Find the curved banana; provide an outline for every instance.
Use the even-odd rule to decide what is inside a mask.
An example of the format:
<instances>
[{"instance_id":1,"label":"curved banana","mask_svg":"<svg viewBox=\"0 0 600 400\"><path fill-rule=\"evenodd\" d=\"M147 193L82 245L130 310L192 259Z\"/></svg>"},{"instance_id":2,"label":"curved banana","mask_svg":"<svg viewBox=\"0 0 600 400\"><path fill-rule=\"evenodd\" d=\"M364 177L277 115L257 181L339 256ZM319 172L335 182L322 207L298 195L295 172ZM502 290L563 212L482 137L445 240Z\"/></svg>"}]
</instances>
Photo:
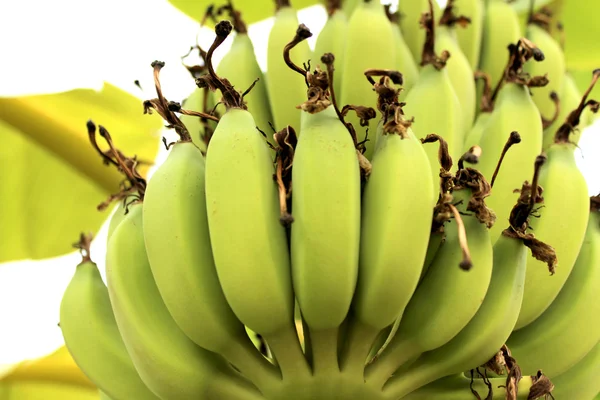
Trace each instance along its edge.
<instances>
[{"instance_id":1,"label":"curved banana","mask_svg":"<svg viewBox=\"0 0 600 400\"><path fill-rule=\"evenodd\" d=\"M361 105L376 108L376 98L373 94L372 87L364 78L364 71L371 68L382 69L393 69L397 66L396 51L396 41L391 22L387 17L383 6L378 0L363 0L357 7L349 20L347 33L345 39L346 44L341 72L341 93L335 93L340 105ZM376 125L373 121L366 127L360 126L358 117L353 112L345 119L356 128L358 143L364 141L367 135L367 129L371 137ZM374 139L366 143L365 157L371 158L375 147Z\"/></svg>"},{"instance_id":2,"label":"curved banana","mask_svg":"<svg viewBox=\"0 0 600 400\"><path fill-rule=\"evenodd\" d=\"M513 7L504 0L487 0L487 5L484 18L481 50L479 64L479 70L489 74L491 82L498 82L502 77L505 66L504 61L507 47L512 43L517 42L522 35L519 18ZM478 84L478 98L481 96L482 86ZM530 160L530 166L534 160Z\"/></svg>"},{"instance_id":3,"label":"curved banana","mask_svg":"<svg viewBox=\"0 0 600 400\"><path fill-rule=\"evenodd\" d=\"M221 21L216 26L217 37L206 57L210 74L207 78L223 93L227 110L221 118L208 147L206 159L205 185L208 222L212 251L219 281L226 299L238 319L251 330L264 336L285 376L293 370L296 374L309 373L297 336L294 321L294 294L292 288L290 260L286 231L280 222L278 191L273 176L275 172L269 147L257 129L252 115L245 109L243 98L212 71L212 52L229 34L232 25L227 21Z\"/></svg>"},{"instance_id":4,"label":"curved banana","mask_svg":"<svg viewBox=\"0 0 600 400\"><path fill-rule=\"evenodd\" d=\"M275 129L279 131L289 125L298 130L300 123L300 111L295 107L306 99L306 88L303 82L298 79L286 64L283 58L283 50L293 36L298 26L298 21L296 10L291 7L289 0L276 0L277 8L274 23L269 34L267 49L267 90ZM292 50L292 58L306 63L311 57L311 51L307 42L302 42Z\"/></svg>"},{"instance_id":5,"label":"curved banana","mask_svg":"<svg viewBox=\"0 0 600 400\"><path fill-rule=\"evenodd\" d=\"M424 25L427 31L427 38L423 52L422 69L418 80L406 97L405 115L415 118L412 129L417 137L424 137L429 134L434 133L440 136L447 142L450 155L453 159L458 159L462 153L462 143L464 139L463 111L458 97L450 79L449 73L445 67L445 58L438 58L434 50L435 42L434 19L429 17ZM433 146L424 146L429 159L432 176L432 183L436 197L439 192L439 171L438 150Z\"/></svg>"},{"instance_id":6,"label":"curved banana","mask_svg":"<svg viewBox=\"0 0 600 400\"><path fill-rule=\"evenodd\" d=\"M312 350L312 367L315 375L338 368L337 341L339 327L346 318L355 290L358 272L361 218L360 213L361 177L354 140L346 127L339 119L327 91L321 91L319 98L311 97L302 105L303 112L300 134L295 151L292 172L292 201L294 222L291 227L291 255L294 290L303 319L308 327L308 334ZM322 76L324 81L329 78L323 71L317 70L313 74ZM355 11L353 18L365 13L362 7ZM304 76L310 76L312 72L303 70ZM309 92L317 89L310 85Z\"/></svg>"},{"instance_id":7,"label":"curved banana","mask_svg":"<svg viewBox=\"0 0 600 400\"><path fill-rule=\"evenodd\" d=\"M396 333L378 359L368 366L365 372L366 383L381 388L391 375L407 361L422 353L435 349L445 344L458 334L476 314L488 289L492 273L493 260L492 247L486 225L482 223L476 215L466 213L462 218L464 229L468 238L472 268L466 272L461 266L465 260L463 250L464 238L456 220L452 219L445 227L446 241L439 249L432 263L405 309ZM453 193L457 211L462 214L466 212L466 205L472 197L471 189L462 188Z\"/></svg>"},{"instance_id":8,"label":"curved banana","mask_svg":"<svg viewBox=\"0 0 600 400\"><path fill-rule=\"evenodd\" d=\"M569 140L570 133L576 128L582 112L586 109L587 96L600 76L600 69L595 71L591 86L584 95L579 106L570 115L555 135L555 142L546 152L548 159L540 174L540 185L544 190L545 206L538 211L539 217L532 220L530 225L538 238L554 247L558 260L556 271L551 277L541 261L529 260L527 268L523 305L515 330L521 329L536 320L550 305L556 298L570 274L584 239L588 218L588 188L585 180L576 163L574 153L575 146Z\"/></svg>"},{"instance_id":9,"label":"curved banana","mask_svg":"<svg viewBox=\"0 0 600 400\"><path fill-rule=\"evenodd\" d=\"M596 399L600 389L600 382L597 378L600 373L600 342L598 342L590 352L581 360L575 365L567 371L552 379L555 388L552 394L557 399L566 399L589 400Z\"/></svg>"},{"instance_id":10,"label":"curved banana","mask_svg":"<svg viewBox=\"0 0 600 400\"><path fill-rule=\"evenodd\" d=\"M527 63L523 70L533 76L540 76L547 75L549 81L547 85L538 89L532 97L534 102L538 108L542 117L549 120L555 115L556 106L554 102L551 98L551 93L556 92L561 100L563 96L561 90L566 72L566 66L564 53L560 45L544 27L537 24L534 20L527 25L526 34L527 38L543 51L545 57L542 61L535 63Z\"/></svg>"},{"instance_id":11,"label":"curved banana","mask_svg":"<svg viewBox=\"0 0 600 400\"><path fill-rule=\"evenodd\" d=\"M458 29L454 27L452 11L447 12L445 11L441 22L445 22L437 27L435 43L436 52L440 53L444 50L450 52L450 57L446 63L449 78L457 96L461 107L461 113L463 117L462 126L466 128L471 126L474 122L476 109L476 88L473 71L468 60L462 51L458 43L456 34ZM456 137L456 146L462 152L464 137ZM443 18L449 15L449 19Z\"/></svg>"},{"instance_id":12,"label":"curved banana","mask_svg":"<svg viewBox=\"0 0 600 400\"><path fill-rule=\"evenodd\" d=\"M517 320L522 302L527 260L527 251L526 244L535 239L527 231L527 222L539 195L537 184L539 170L545 159L538 156L532 187L525 183L521 191L521 196L511 212L510 224L493 246L493 269L489 286L481 305L474 316L459 333L444 345L423 354L406 369L394 375L386 384L382 390L393 398L399 398L439 378L476 368L484 364L496 354L510 335ZM534 201L529 198L535 196ZM538 250L531 250L536 252L538 257Z\"/></svg>"},{"instance_id":13,"label":"curved banana","mask_svg":"<svg viewBox=\"0 0 600 400\"><path fill-rule=\"evenodd\" d=\"M258 128L265 132L272 132L269 123L273 122L267 88L263 73L256 59L253 44L248 34L246 26L241 18L240 13L229 5L229 8L235 32L230 50L228 52L219 63L216 70L217 74L228 78L230 82L237 91L246 91L254 84L250 91L243 97L246 101L248 110L253 116ZM219 102L221 97L217 92L213 92L215 104ZM268 140L274 144L272 135L266 135ZM281 57L282 51L279 52Z\"/></svg>"},{"instance_id":14,"label":"curved banana","mask_svg":"<svg viewBox=\"0 0 600 400\"><path fill-rule=\"evenodd\" d=\"M399 2L398 7L398 11L402 17L399 23L404 38L415 60L421 60L423 48L426 36L421 27L420 21L424 13L431 13L429 0L412 0L408 1L404 0ZM441 11L437 1L433 1L433 15L439 16Z\"/></svg>"},{"instance_id":15,"label":"curved banana","mask_svg":"<svg viewBox=\"0 0 600 400\"><path fill-rule=\"evenodd\" d=\"M460 14L464 15L470 19L470 23L465 27L456 31L456 37L462 51L469 62L472 70L477 70L479 63L483 31L483 25L485 13L485 0L459 0L457 8Z\"/></svg>"},{"instance_id":16,"label":"curved banana","mask_svg":"<svg viewBox=\"0 0 600 400\"><path fill-rule=\"evenodd\" d=\"M129 356L118 329L112 309L107 289L95 263L90 260L88 254L76 268L75 272L63 295L60 306L60 327L67 347L76 363L92 382L108 394L115 400L143 400L158 399L141 380Z\"/></svg>"},{"instance_id":17,"label":"curved banana","mask_svg":"<svg viewBox=\"0 0 600 400\"><path fill-rule=\"evenodd\" d=\"M149 261L155 281L166 307L181 330L197 344L206 349L221 354L245 375L260 386L263 379L272 380L275 376L259 375L263 371L273 367L256 349L246 333L244 325L238 320L226 300L214 264L206 212L205 161L200 151L192 142L183 140L173 145L166 160L156 171L147 185L143 205L144 235Z\"/></svg>"},{"instance_id":18,"label":"curved banana","mask_svg":"<svg viewBox=\"0 0 600 400\"><path fill-rule=\"evenodd\" d=\"M534 373L540 368L548 377L553 378L568 370L587 354L600 339L600 324L595 323L594 317L600 313L600 304L597 300L597 294L600 290L600 212L596 209L591 209L584 241L572 271L557 297L543 314L532 323L512 334L507 342L513 357L517 359L523 373ZM592 207L597 207L599 198L595 198Z\"/></svg>"},{"instance_id":19,"label":"curved banana","mask_svg":"<svg viewBox=\"0 0 600 400\"><path fill-rule=\"evenodd\" d=\"M433 194L429 161L421 143L414 135L409 125L394 107L389 107L383 117L390 120L384 127L384 134L377 142L378 150L373 159L371 173L363 190L361 218L361 235L358 282L351 310L354 318L349 327L349 349L347 355L342 355L342 371L346 362L351 366L358 366L362 374L365 361L372 346L380 331L391 325L401 316L415 289L420 278L431 228L432 218L431 201Z\"/></svg>"},{"instance_id":20,"label":"curved banana","mask_svg":"<svg viewBox=\"0 0 600 400\"><path fill-rule=\"evenodd\" d=\"M227 398L254 399L260 398L258 391L236 373L220 356L203 349L192 342L179 328L166 308L153 278L151 268L148 262L144 240L142 206L137 204L129 207L129 213L118 226L109 240L106 263L107 269L108 290L116 322L132 361L142 380L157 396L164 400L179 400L214 396Z\"/></svg>"},{"instance_id":21,"label":"curved banana","mask_svg":"<svg viewBox=\"0 0 600 400\"><path fill-rule=\"evenodd\" d=\"M319 34L316 41L314 52L315 57L319 59L326 53L332 53L335 57L337 65L343 65L344 54L346 43L346 37L348 26L348 17L343 8L340 8L340 0L328 0L326 3L328 14L328 18L323 28ZM333 83L335 93L339 95L341 93L342 73L343 72L341 68L336 71L336 78Z\"/></svg>"}]
</instances>

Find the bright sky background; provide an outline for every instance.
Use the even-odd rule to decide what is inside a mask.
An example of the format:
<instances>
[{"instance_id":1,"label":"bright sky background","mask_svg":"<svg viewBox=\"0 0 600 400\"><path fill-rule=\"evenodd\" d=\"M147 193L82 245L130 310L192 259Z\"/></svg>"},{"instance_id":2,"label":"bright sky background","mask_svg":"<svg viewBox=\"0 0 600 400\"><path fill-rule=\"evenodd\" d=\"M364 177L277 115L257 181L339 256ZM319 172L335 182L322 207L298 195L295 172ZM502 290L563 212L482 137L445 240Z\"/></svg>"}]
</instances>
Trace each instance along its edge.
<instances>
[{"instance_id":1,"label":"bright sky background","mask_svg":"<svg viewBox=\"0 0 600 400\"><path fill-rule=\"evenodd\" d=\"M151 62L157 59L167 62L161 73L161 80L167 99L184 99L192 90L188 73L180 64L180 58L195 43L197 34L202 48L208 48L214 36L210 30L199 30L197 23L174 8L165 0L104 0L100 2L73 0L21 0L0 2L0 96L21 95L42 92L55 92L81 87L100 88L104 79L144 99L154 97ZM6 366L24 359L39 357L52 351L64 342L58 325L60 300L80 258L77 252L69 255L48 260L15 262L0 266L0 371ZM586 157L578 156L578 162L590 185L590 194L600 193L600 157L594 155L600 154L600 120L584 134L580 144ZM249 34L254 42L256 54L262 68L266 70L266 39L273 20L267 20L249 27ZM303 10L299 14L300 21L306 23L315 35L308 41L312 46L326 18L324 10L318 6ZM93 257L103 271L107 225L98 234L91 249ZM230 38L218 51L215 57L218 62L229 46ZM137 78L145 90L141 92L133 83ZM159 162L164 158L165 153L162 147Z\"/></svg>"}]
</instances>

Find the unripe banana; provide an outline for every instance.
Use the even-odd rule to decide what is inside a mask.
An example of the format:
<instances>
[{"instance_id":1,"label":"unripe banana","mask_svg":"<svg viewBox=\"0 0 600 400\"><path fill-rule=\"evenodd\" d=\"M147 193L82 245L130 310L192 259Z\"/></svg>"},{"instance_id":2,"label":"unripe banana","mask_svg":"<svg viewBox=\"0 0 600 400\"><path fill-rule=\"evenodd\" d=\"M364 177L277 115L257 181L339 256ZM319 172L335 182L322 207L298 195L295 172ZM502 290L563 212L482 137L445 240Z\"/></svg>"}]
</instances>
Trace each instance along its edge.
<instances>
[{"instance_id":1,"label":"unripe banana","mask_svg":"<svg viewBox=\"0 0 600 400\"><path fill-rule=\"evenodd\" d=\"M532 323L512 334L507 342L513 357L517 359L524 374L535 373L539 368L551 379L565 372L572 367L590 351L600 339L600 325L593 320L600 312L600 304L597 300L597 295L600 290L600 212L593 208L590 212L585 238L573 269L565 284L556 298L544 313ZM600 205L599 198L595 198L592 207Z\"/></svg>"},{"instance_id":2,"label":"unripe banana","mask_svg":"<svg viewBox=\"0 0 600 400\"><path fill-rule=\"evenodd\" d=\"M197 147L190 141L182 141L174 144L166 160L153 175L146 189L143 206L144 236L150 264L157 286L168 310L179 327L199 346L223 355L229 361L260 386L260 380L270 378L259 373L272 366L257 351L246 333L244 326L233 313L223 294L214 264L210 240L206 209L205 178L205 165L204 158Z\"/></svg>"},{"instance_id":3,"label":"unripe banana","mask_svg":"<svg viewBox=\"0 0 600 400\"><path fill-rule=\"evenodd\" d=\"M425 32L421 29L420 21L423 13L430 13L430 5L428 0L401 0L398 5L398 10L401 16L400 23L400 27L404 38L414 58L417 62L421 60L423 47L425 42ZM433 1L433 11L434 15L439 16L441 11L437 1Z\"/></svg>"},{"instance_id":4,"label":"unripe banana","mask_svg":"<svg viewBox=\"0 0 600 400\"><path fill-rule=\"evenodd\" d=\"M146 253L143 232L142 205L131 205L127 216L118 226L109 240L107 255L107 277L109 294L117 325L130 356L143 382L160 398L166 400L175 400L206 397L252 399L260 398L258 392L242 378L219 356L203 349L196 345L180 330L166 308L154 281Z\"/></svg>"},{"instance_id":5,"label":"unripe banana","mask_svg":"<svg viewBox=\"0 0 600 400\"><path fill-rule=\"evenodd\" d=\"M326 53L332 53L335 57L337 66L343 65L344 54L346 45L346 38L348 26L348 18L343 8L337 8L339 1L327 1L328 11L328 18L323 28L317 38L315 46L314 55L318 59ZM336 78L333 83L335 92L338 96L341 92L342 72L341 68L336 71ZM295 80L297 81L297 76Z\"/></svg>"},{"instance_id":6,"label":"unripe banana","mask_svg":"<svg viewBox=\"0 0 600 400\"><path fill-rule=\"evenodd\" d=\"M397 64L396 53L396 41L391 23L385 13L383 5L378 0L363 0L357 7L349 21L347 33L345 38L346 44L343 61L341 65L342 74L341 81L341 93L335 93L341 105L361 105L376 108L376 100L373 95L371 85L363 79L365 70L373 68L380 69L395 69ZM357 133L357 139L359 143L365 139L368 128L371 139L366 145L365 157L371 158L374 150L373 132L376 124L372 122L366 127L360 126L358 117L353 112L345 119L354 126Z\"/></svg>"},{"instance_id":7,"label":"unripe banana","mask_svg":"<svg viewBox=\"0 0 600 400\"><path fill-rule=\"evenodd\" d=\"M576 109L581 99L582 95L571 74L566 73L563 80L562 85L559 91L560 109L558 116L554 122L544 130L543 145L543 149L546 150L554 143L554 136L559 127L562 125L572 110ZM571 142L578 144L583 129L577 129L572 134L570 138ZM580 124L585 125L583 120Z\"/></svg>"},{"instance_id":8,"label":"unripe banana","mask_svg":"<svg viewBox=\"0 0 600 400\"><path fill-rule=\"evenodd\" d=\"M449 52L451 56L446 63L446 67L450 81L458 98L463 118L462 126L466 128L471 126L474 122L476 109L476 89L475 82L473 78L474 74L469 62L462 51L456 39L456 31L462 29L449 26L442 25L437 27L435 44L436 52L440 53L445 50ZM456 144L458 151L462 151L465 136L456 138Z\"/></svg>"},{"instance_id":9,"label":"unripe banana","mask_svg":"<svg viewBox=\"0 0 600 400\"><path fill-rule=\"evenodd\" d=\"M566 72L566 65L563 51L557 41L542 27L534 23L529 22L526 32L526 37L542 50L544 54L544 60L536 63L527 63L523 70L533 76L540 76L547 75L549 81L547 85L536 90L532 97L541 114L544 119L551 120L556 110L556 104L551 98L551 93L556 92L561 100L563 95L561 90Z\"/></svg>"},{"instance_id":10,"label":"unripe banana","mask_svg":"<svg viewBox=\"0 0 600 400\"><path fill-rule=\"evenodd\" d=\"M527 259L526 243L531 246L535 256L539 256L539 249L544 247L544 243L528 244L536 240L528 231L527 221L539 197L537 185L539 170L545 159L539 156L536 160L536 170L533 180L533 187L525 183L521 191L521 196L513 209L509 226L495 244L493 250L493 269L489 286L481 305L474 316L459 333L443 346L422 354L418 359L407 368L396 374L384 386L384 393L394 398L400 398L437 379L464 371L474 369L490 360L497 353L511 333L518 317L522 302Z\"/></svg>"},{"instance_id":11,"label":"unripe banana","mask_svg":"<svg viewBox=\"0 0 600 400\"><path fill-rule=\"evenodd\" d=\"M537 260L528 260L523 306L515 330L523 328L538 318L556 298L571 272L584 239L588 218L588 188L586 182L575 161L574 152L575 145L569 142L569 135L576 127L587 105L592 105L593 101L587 102L587 96L600 76L600 70L596 70L590 87L584 95L578 108L571 113L555 135L555 142L546 152L549 161L543 166L540 176L540 184L544 189L545 206L539 210L539 217L531 220L531 226L539 239L555 247L558 263L555 273L550 277L542 262Z\"/></svg>"},{"instance_id":12,"label":"unripe banana","mask_svg":"<svg viewBox=\"0 0 600 400\"><path fill-rule=\"evenodd\" d=\"M289 0L276 0L277 7L274 23L269 34L267 52L267 73L268 77L267 86L272 115L275 127L278 131L289 125L298 130L300 123L300 111L295 107L306 99L306 88L303 82L297 79L294 72L288 68L283 58L283 50L296 30L298 25L296 10L291 7ZM307 42L302 42L292 50L292 58L306 63L311 57L311 52Z\"/></svg>"},{"instance_id":13,"label":"unripe banana","mask_svg":"<svg viewBox=\"0 0 600 400\"><path fill-rule=\"evenodd\" d=\"M405 309L395 336L377 359L365 370L366 384L380 388L397 369L410 359L420 354L437 348L447 343L460 332L475 315L480 307L490 282L493 263L492 246L489 240L488 229L474 214L467 214L462 217L471 252L472 268L466 271L458 265L464 265L463 238L455 219L445 225L446 241L440 248L427 272ZM454 202L461 215L466 211L466 205L471 197L471 189L464 188L454 192Z\"/></svg>"},{"instance_id":14,"label":"unripe banana","mask_svg":"<svg viewBox=\"0 0 600 400\"><path fill-rule=\"evenodd\" d=\"M600 389L600 380L597 379L600 372L600 342L598 342L590 352L580 361L574 366L564 373L552 379L555 388L552 394L557 399L566 399L589 400L596 399Z\"/></svg>"},{"instance_id":15,"label":"unripe banana","mask_svg":"<svg viewBox=\"0 0 600 400\"><path fill-rule=\"evenodd\" d=\"M483 30L480 59L479 64L479 70L489 74L491 82L497 82L501 79L505 67L506 51L508 45L517 41L522 35L518 16L515 10L504 0L488 0L483 25ZM478 99L481 95L482 86L478 85ZM534 163L529 160L530 166Z\"/></svg>"},{"instance_id":16,"label":"unripe banana","mask_svg":"<svg viewBox=\"0 0 600 400\"><path fill-rule=\"evenodd\" d=\"M217 73L221 76L227 77L236 90L244 92L258 79L255 85L244 97L247 102L247 106L248 110L252 115L258 128L265 132L272 132L269 123L273 122L267 88L263 73L260 68L256 59L252 42L245 29L245 24L238 19L234 26L236 27L236 33L229 51L222 59L217 67ZM220 101L220 93L213 92L215 104ZM273 143L272 135L267 135L268 140Z\"/></svg>"},{"instance_id":17,"label":"unripe banana","mask_svg":"<svg viewBox=\"0 0 600 400\"><path fill-rule=\"evenodd\" d=\"M404 100L407 94L416 83L419 76L419 68L405 40L399 24L399 13L390 14L387 10L386 12L391 21L395 39L396 65L396 69L402 73L403 77L403 90L398 97L402 100Z\"/></svg>"},{"instance_id":18,"label":"unripe banana","mask_svg":"<svg viewBox=\"0 0 600 400\"><path fill-rule=\"evenodd\" d=\"M74 275L63 295L60 307L60 327L68 349L79 368L89 377L91 381L115 400L143 400L158 399L146 386L140 378L128 354L118 329L112 309L108 292L96 265L90 260L88 255L77 267Z\"/></svg>"},{"instance_id":19,"label":"unripe banana","mask_svg":"<svg viewBox=\"0 0 600 400\"><path fill-rule=\"evenodd\" d=\"M415 289L420 277L431 227L432 218L431 201L433 194L428 158L421 144L404 120L386 123L384 135L377 142L378 150L373 159L371 173L363 191L362 199L360 256L358 282L352 306L353 322L350 326L348 364L359 366L362 373L365 360L377 335L401 316ZM394 118L394 109L387 112L388 117ZM407 238L398 241L389 238ZM345 365L342 357L342 370Z\"/></svg>"},{"instance_id":20,"label":"unripe banana","mask_svg":"<svg viewBox=\"0 0 600 400\"><path fill-rule=\"evenodd\" d=\"M205 124L198 116L185 115L181 115L180 118L189 132L193 142L202 152L206 152L207 146L207 141L210 137L205 136L210 135L216 126L216 122L208 120ZM198 112L208 112L212 111L216 103L207 88L195 88L193 92L183 101L182 108ZM209 132L205 132L208 125Z\"/></svg>"},{"instance_id":21,"label":"unripe banana","mask_svg":"<svg viewBox=\"0 0 600 400\"><path fill-rule=\"evenodd\" d=\"M456 31L457 40L462 50L470 65L472 70L478 69L480 56L483 31L483 25L485 13L485 7L484 0L459 0L457 8L459 13L466 16L470 19L470 23L465 27Z\"/></svg>"}]
</instances>

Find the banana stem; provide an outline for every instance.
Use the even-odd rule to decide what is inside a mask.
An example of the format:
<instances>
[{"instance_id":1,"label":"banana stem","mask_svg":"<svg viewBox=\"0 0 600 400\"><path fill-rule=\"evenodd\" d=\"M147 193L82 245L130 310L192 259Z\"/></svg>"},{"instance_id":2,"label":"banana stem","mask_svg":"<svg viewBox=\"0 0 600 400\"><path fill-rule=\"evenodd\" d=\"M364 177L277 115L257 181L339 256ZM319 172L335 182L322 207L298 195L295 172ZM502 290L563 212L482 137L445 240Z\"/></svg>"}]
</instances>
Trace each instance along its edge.
<instances>
[{"instance_id":1,"label":"banana stem","mask_svg":"<svg viewBox=\"0 0 600 400\"><path fill-rule=\"evenodd\" d=\"M421 349L412 341L396 337L384 350L378 358L374 359L372 363L365 368L365 383L370 386L381 389L392 375L400 368L408 362L415 359L421 353Z\"/></svg>"},{"instance_id":2,"label":"banana stem","mask_svg":"<svg viewBox=\"0 0 600 400\"><path fill-rule=\"evenodd\" d=\"M263 335L272 352L274 357L278 364L284 380L288 379L291 380L310 376L310 369L301 347L294 324L277 332L271 333L267 335Z\"/></svg>"},{"instance_id":3,"label":"banana stem","mask_svg":"<svg viewBox=\"0 0 600 400\"><path fill-rule=\"evenodd\" d=\"M338 341L339 327L320 330L316 330L309 327L309 333L312 350L312 365L313 375L334 375L339 374L338 353Z\"/></svg>"},{"instance_id":4,"label":"banana stem","mask_svg":"<svg viewBox=\"0 0 600 400\"><path fill-rule=\"evenodd\" d=\"M472 261L469 248L468 247L466 232L463 221L458 211L454 205L449 204L449 206L452 211L454 215L457 226L459 243L463 254L463 259L459 265L461 269L465 270L469 270L472 266Z\"/></svg>"},{"instance_id":5,"label":"banana stem","mask_svg":"<svg viewBox=\"0 0 600 400\"><path fill-rule=\"evenodd\" d=\"M499 160L497 164L490 183L491 187L493 187L498 173L504 159L506 153L512 145L516 144L521 142L521 137L517 131L512 131L503 149Z\"/></svg>"},{"instance_id":6,"label":"banana stem","mask_svg":"<svg viewBox=\"0 0 600 400\"><path fill-rule=\"evenodd\" d=\"M340 366L342 373L354 375L360 375L361 379L363 378L365 365L373 344L379 335L381 330L365 324L358 320L353 318L350 321L346 338L346 342L343 348L344 349L341 355Z\"/></svg>"}]
</instances>

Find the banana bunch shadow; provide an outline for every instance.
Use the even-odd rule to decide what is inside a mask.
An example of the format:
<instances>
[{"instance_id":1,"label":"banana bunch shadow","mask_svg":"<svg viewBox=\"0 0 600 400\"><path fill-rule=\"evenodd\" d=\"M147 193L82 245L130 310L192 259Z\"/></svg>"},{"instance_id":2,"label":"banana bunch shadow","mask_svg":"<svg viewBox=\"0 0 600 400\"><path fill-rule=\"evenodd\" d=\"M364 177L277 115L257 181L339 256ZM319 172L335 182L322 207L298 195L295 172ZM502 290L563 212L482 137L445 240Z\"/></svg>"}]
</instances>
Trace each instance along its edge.
<instances>
[{"instance_id":1,"label":"banana bunch shadow","mask_svg":"<svg viewBox=\"0 0 600 400\"><path fill-rule=\"evenodd\" d=\"M270 40L266 85L241 17L232 4L208 10L207 17L231 16L215 25L216 38L206 53L197 47L205 65L189 68L198 89L182 104L165 99L159 78L164 62L152 63L157 97L144 102L145 113L158 112L180 140L166 145L169 155L147 183L136 171L137 160L119 152L105 127L88 122L89 139L102 158L124 175L122 188L98 208L120 202L110 222L106 261L107 287L89 253L90 236L82 235L77 245L83 257L61 303L60 324L67 346L79 366L109 399L355 400L446 399L534 399L581 390L593 397L600 389L593 381L600 356L600 328L587 329L586 317L600 309L594 297L600 287L600 198L588 196L586 183L574 162L574 133L588 109L597 112L600 103L587 98L600 75L597 69L587 92L566 104L572 111L562 111L554 82L541 104L534 102L531 88L549 88L542 63L548 58L538 46L545 32L535 24L529 37L509 38L508 61L500 72L472 72L490 58L478 51L488 29L510 11L503 9L489 24L480 15L481 34L473 45L453 30L473 21L454 14L451 0L436 25L432 1L403 2L405 19L419 23L425 34L402 37L396 15L376 1L360 2L347 22L337 1L328 2L329 19L315 47L320 62L312 69L307 39L312 35L288 2L280 0ZM235 29L232 49L215 70L212 55ZM530 24L548 20L536 13ZM490 7L510 7L502 2L491 2ZM97 134L109 145L102 151ZM544 130L555 129L549 140Z\"/></svg>"}]
</instances>

